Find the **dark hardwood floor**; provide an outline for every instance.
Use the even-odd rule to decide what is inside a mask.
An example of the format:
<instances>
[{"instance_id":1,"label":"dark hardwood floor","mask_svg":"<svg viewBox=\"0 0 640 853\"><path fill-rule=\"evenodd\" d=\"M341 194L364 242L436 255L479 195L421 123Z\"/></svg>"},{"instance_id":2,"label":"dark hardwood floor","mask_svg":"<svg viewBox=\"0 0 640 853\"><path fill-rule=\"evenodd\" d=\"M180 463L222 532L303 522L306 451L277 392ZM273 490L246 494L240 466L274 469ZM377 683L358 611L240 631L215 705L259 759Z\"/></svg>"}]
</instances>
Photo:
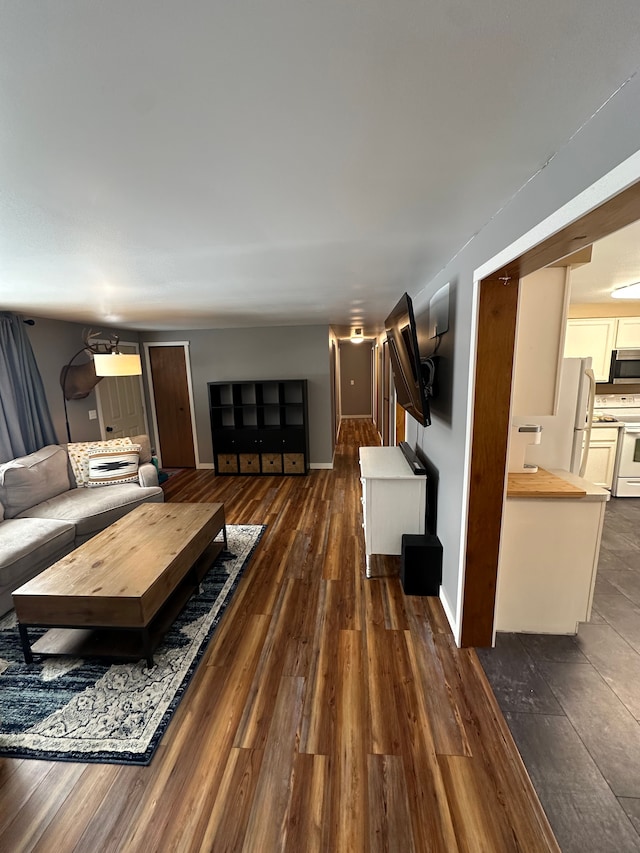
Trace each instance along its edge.
<instances>
[{"instance_id":1,"label":"dark hardwood floor","mask_svg":"<svg viewBox=\"0 0 640 853\"><path fill-rule=\"evenodd\" d=\"M496 648L478 653L564 853L623 853L640 851L640 499L612 498L607 505L591 621L580 625L577 637L498 633Z\"/></svg>"},{"instance_id":2,"label":"dark hardwood floor","mask_svg":"<svg viewBox=\"0 0 640 853\"><path fill-rule=\"evenodd\" d=\"M355 851L505 853L559 850L474 650L456 648L438 598L405 597L396 575L365 579L357 447L378 443L371 423L348 419L343 425L333 471L313 471L306 477L217 477L207 470L174 474L164 486L167 501L224 501L228 523L267 523L267 529L150 767L0 760L0 849L4 851L101 851L247 851L257 853L324 851L344 853ZM397 568L398 558L382 558L381 576Z\"/></svg>"}]
</instances>

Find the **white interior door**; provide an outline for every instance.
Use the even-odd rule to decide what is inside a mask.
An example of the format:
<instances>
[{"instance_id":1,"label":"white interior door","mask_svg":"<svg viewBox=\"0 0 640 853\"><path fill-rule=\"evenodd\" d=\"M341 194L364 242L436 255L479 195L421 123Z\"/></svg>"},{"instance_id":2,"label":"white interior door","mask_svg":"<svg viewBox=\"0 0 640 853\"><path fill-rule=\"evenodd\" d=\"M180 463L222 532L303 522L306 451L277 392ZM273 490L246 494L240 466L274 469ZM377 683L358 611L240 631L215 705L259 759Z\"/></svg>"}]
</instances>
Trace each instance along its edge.
<instances>
[{"instance_id":1,"label":"white interior door","mask_svg":"<svg viewBox=\"0 0 640 853\"><path fill-rule=\"evenodd\" d=\"M148 428L143 396L141 376L104 377L96 387L96 393L102 439L117 438L144 434L148 434ZM125 353L133 353L138 351L136 345L121 345L120 350Z\"/></svg>"}]
</instances>

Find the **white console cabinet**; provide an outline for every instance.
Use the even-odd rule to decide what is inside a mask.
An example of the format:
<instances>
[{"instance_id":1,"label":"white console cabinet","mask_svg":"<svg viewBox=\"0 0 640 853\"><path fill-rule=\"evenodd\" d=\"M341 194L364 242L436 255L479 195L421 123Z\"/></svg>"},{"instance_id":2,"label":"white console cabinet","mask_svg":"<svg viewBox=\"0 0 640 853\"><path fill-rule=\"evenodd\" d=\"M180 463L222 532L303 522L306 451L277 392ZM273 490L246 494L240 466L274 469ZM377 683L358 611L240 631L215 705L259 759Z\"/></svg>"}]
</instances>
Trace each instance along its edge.
<instances>
[{"instance_id":1,"label":"white console cabinet","mask_svg":"<svg viewBox=\"0 0 640 853\"><path fill-rule=\"evenodd\" d=\"M370 554L401 555L402 534L424 534L426 509L426 474L414 474L399 447L361 447L359 453L361 477L367 576L370 576Z\"/></svg>"}]
</instances>

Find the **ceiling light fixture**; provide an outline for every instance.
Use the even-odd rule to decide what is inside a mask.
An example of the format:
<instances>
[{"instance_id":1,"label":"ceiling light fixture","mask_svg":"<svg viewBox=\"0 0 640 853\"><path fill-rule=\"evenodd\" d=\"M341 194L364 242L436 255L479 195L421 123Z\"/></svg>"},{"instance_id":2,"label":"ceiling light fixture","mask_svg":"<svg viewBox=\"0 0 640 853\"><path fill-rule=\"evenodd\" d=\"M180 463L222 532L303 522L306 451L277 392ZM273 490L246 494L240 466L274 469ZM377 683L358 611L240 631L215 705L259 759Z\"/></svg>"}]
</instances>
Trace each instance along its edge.
<instances>
[{"instance_id":1,"label":"ceiling light fixture","mask_svg":"<svg viewBox=\"0 0 640 853\"><path fill-rule=\"evenodd\" d=\"M351 338L351 343L360 343L364 340L362 328L358 327L354 329Z\"/></svg>"},{"instance_id":2,"label":"ceiling light fixture","mask_svg":"<svg viewBox=\"0 0 640 853\"><path fill-rule=\"evenodd\" d=\"M60 383L63 393L63 397L67 439L71 443L71 437L67 409L67 400L86 398L97 383L105 376L120 376L141 375L142 369L139 354L125 354L118 352L119 336L114 333L105 336L103 333L91 330L84 330L83 345L62 369L60 377ZM94 357L90 360L77 366L72 363L84 352Z\"/></svg>"},{"instance_id":3,"label":"ceiling light fixture","mask_svg":"<svg viewBox=\"0 0 640 853\"><path fill-rule=\"evenodd\" d=\"M611 297L618 299L640 299L640 282L636 282L616 289L611 292Z\"/></svg>"}]
</instances>

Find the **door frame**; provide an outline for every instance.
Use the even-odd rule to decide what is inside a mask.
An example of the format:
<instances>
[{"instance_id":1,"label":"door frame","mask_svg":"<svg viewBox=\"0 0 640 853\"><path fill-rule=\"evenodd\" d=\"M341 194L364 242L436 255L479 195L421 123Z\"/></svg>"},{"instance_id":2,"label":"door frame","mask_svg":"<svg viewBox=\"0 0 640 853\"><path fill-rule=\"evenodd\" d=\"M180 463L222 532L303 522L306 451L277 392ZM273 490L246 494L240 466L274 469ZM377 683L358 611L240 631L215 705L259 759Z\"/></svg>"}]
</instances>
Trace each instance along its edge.
<instances>
[{"instance_id":1,"label":"door frame","mask_svg":"<svg viewBox=\"0 0 640 853\"><path fill-rule=\"evenodd\" d=\"M162 463L161 448L157 422L155 398L149 350L153 347L182 347L184 351L187 384L192 430L192 439L196 469L205 468L213 468L213 464L200 463L196 426L194 398L192 382L190 358L190 341L155 341L143 343L145 356L145 362L151 408L152 421L156 446L156 454L160 467Z\"/></svg>"},{"instance_id":2,"label":"door frame","mask_svg":"<svg viewBox=\"0 0 640 853\"><path fill-rule=\"evenodd\" d=\"M507 480L507 450L509 434L511 391L519 282L521 278L567 256L640 219L640 151L625 161L474 272L472 344L468 396L470 414L467 425L465 480L467 512L463 522L460 578L457 607L457 641L460 646L492 646L494 638L494 619L500 539Z\"/></svg>"},{"instance_id":3,"label":"door frame","mask_svg":"<svg viewBox=\"0 0 640 853\"><path fill-rule=\"evenodd\" d=\"M391 392L390 373L391 369L388 348L388 339L383 340L382 355L382 367L381 371L382 391L382 405L381 409L382 413L382 446L390 446L390 400Z\"/></svg>"},{"instance_id":4,"label":"door frame","mask_svg":"<svg viewBox=\"0 0 640 853\"><path fill-rule=\"evenodd\" d=\"M102 408L102 402L100 388L100 382L96 386L96 404L99 423L100 433L103 441L107 439L105 428L105 423ZM141 373L138 377L140 396L142 403L143 413L145 428L145 433L149 436L149 424L145 394L143 378ZM140 346L139 342L129 341L119 341L120 346L134 347L136 353L140 355Z\"/></svg>"}]
</instances>

